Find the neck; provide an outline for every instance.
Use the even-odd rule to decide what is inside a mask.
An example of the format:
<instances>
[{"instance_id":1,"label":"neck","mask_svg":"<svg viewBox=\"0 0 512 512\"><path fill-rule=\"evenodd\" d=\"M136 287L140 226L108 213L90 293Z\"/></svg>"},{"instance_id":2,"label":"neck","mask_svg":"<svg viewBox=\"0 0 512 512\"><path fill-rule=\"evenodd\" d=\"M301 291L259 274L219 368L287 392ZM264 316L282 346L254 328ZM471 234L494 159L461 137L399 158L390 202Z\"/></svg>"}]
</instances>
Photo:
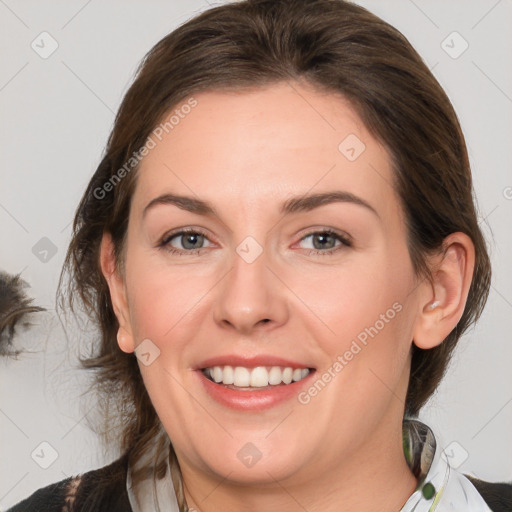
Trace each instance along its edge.
<instances>
[{"instance_id":1,"label":"neck","mask_svg":"<svg viewBox=\"0 0 512 512\"><path fill-rule=\"evenodd\" d=\"M398 512L417 487L417 481L407 464L403 452L401 422L399 426L395 425L392 432L388 429L383 432L376 432L367 443L359 447L357 451L342 460L319 461L284 480L278 481L271 479L268 483L255 485L235 483L226 478L216 478L211 475L181 463L185 495L189 509L201 512L224 512L229 509L246 512L296 512L306 510L310 512L372 512L376 510L383 512Z\"/></svg>"}]
</instances>

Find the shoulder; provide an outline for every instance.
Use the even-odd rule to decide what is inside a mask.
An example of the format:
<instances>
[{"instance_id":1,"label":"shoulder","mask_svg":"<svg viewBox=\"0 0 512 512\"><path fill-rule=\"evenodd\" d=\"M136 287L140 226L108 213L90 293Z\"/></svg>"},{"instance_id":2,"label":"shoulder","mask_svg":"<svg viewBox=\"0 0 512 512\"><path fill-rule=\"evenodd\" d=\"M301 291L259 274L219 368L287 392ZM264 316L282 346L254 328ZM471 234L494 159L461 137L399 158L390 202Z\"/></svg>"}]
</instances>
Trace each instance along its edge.
<instances>
[{"instance_id":1,"label":"shoulder","mask_svg":"<svg viewBox=\"0 0 512 512\"><path fill-rule=\"evenodd\" d=\"M476 478L469 475L465 475L474 486L493 512L508 512L512 511L512 482L487 482Z\"/></svg>"},{"instance_id":2,"label":"shoulder","mask_svg":"<svg viewBox=\"0 0 512 512\"><path fill-rule=\"evenodd\" d=\"M132 512L130 505L126 488L127 456L125 455L111 464L75 477L71 477L38 490L30 496L7 511L8 512L76 512Z\"/></svg>"}]
</instances>

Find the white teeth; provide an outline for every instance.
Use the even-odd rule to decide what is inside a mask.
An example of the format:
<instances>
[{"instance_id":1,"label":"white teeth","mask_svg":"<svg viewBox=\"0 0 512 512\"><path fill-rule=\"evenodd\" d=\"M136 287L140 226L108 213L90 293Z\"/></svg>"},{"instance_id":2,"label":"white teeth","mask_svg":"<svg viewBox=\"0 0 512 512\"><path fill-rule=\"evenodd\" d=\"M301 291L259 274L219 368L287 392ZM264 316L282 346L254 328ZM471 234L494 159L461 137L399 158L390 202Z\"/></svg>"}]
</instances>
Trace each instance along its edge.
<instances>
[{"instance_id":1,"label":"white teeth","mask_svg":"<svg viewBox=\"0 0 512 512\"><path fill-rule=\"evenodd\" d=\"M251 374L247 368L241 367L236 367L234 370L234 380L233 384L238 387L249 387L250 385Z\"/></svg>"},{"instance_id":2,"label":"white teeth","mask_svg":"<svg viewBox=\"0 0 512 512\"><path fill-rule=\"evenodd\" d=\"M218 383L222 381L223 379L223 372L221 368L219 367L214 367L213 370L213 375L211 375L214 381Z\"/></svg>"},{"instance_id":3,"label":"white teeth","mask_svg":"<svg viewBox=\"0 0 512 512\"><path fill-rule=\"evenodd\" d=\"M234 371L232 367L230 366L225 366L222 373L223 373L223 377L222 381L224 385L229 385L234 383Z\"/></svg>"},{"instance_id":4,"label":"white teeth","mask_svg":"<svg viewBox=\"0 0 512 512\"><path fill-rule=\"evenodd\" d=\"M252 370L250 380L250 387L264 387L268 385L269 377L268 372L265 367L257 367Z\"/></svg>"},{"instance_id":5,"label":"white teeth","mask_svg":"<svg viewBox=\"0 0 512 512\"><path fill-rule=\"evenodd\" d=\"M288 367L283 370L282 375L283 382L286 384L290 384L292 382L293 370L292 368Z\"/></svg>"},{"instance_id":6,"label":"white teeth","mask_svg":"<svg viewBox=\"0 0 512 512\"><path fill-rule=\"evenodd\" d=\"M269 374L269 382L267 382L271 385L277 385L281 383L282 379L282 373L281 368L277 367L272 367Z\"/></svg>"},{"instance_id":7,"label":"white teeth","mask_svg":"<svg viewBox=\"0 0 512 512\"><path fill-rule=\"evenodd\" d=\"M287 384L299 381L306 377L310 372L308 368L299 369L301 368L294 369L290 367L258 367L252 368L225 366L217 366L210 368L203 370L204 374L216 383L222 383L225 385L233 385L242 388L247 388L251 387L258 388L266 387L270 385L274 386L282 383Z\"/></svg>"}]
</instances>

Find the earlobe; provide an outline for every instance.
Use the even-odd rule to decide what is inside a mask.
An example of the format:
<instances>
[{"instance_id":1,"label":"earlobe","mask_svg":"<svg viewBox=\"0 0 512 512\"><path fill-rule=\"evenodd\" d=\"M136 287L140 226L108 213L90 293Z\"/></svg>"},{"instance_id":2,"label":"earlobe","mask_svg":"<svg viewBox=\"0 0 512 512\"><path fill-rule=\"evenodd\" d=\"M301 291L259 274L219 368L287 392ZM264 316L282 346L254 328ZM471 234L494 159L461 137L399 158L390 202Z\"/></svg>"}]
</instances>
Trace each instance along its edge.
<instances>
[{"instance_id":1,"label":"earlobe","mask_svg":"<svg viewBox=\"0 0 512 512\"><path fill-rule=\"evenodd\" d=\"M134 352L135 346L130 321L130 317L125 285L123 277L119 273L116 263L113 242L110 233L104 233L101 244L100 255L100 264L103 275L107 282L109 289L112 306L119 324L119 328L117 334L117 341L120 348L123 352L130 353Z\"/></svg>"},{"instance_id":2,"label":"earlobe","mask_svg":"<svg viewBox=\"0 0 512 512\"><path fill-rule=\"evenodd\" d=\"M446 238L443 245L443 252L434 258L432 265L432 279L431 286L425 285L420 296L420 309L414 331L414 344L423 349L429 349L441 344L444 340L456 326L463 314L465 307L473 275L475 255L474 246L470 238L464 233L453 233Z\"/></svg>"},{"instance_id":3,"label":"earlobe","mask_svg":"<svg viewBox=\"0 0 512 512\"><path fill-rule=\"evenodd\" d=\"M118 345L123 352L128 353L134 353L134 348L133 339L131 335L124 328L120 327L117 333L117 339Z\"/></svg>"}]
</instances>

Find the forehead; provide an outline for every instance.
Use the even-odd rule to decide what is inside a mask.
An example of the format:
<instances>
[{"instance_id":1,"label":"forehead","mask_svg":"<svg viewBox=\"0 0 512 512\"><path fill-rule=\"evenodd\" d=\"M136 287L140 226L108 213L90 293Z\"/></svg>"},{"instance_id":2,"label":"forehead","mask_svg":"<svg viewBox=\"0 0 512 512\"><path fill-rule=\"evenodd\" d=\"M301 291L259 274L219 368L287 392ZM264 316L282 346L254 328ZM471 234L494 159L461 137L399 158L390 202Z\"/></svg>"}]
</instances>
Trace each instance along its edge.
<instances>
[{"instance_id":1,"label":"forehead","mask_svg":"<svg viewBox=\"0 0 512 512\"><path fill-rule=\"evenodd\" d=\"M177 105L167 114L151 136L155 145L141 163L134 203L141 208L152 198L164 192L174 192L198 196L214 204L230 204L243 198L245 203L268 207L269 201L280 201L291 195L303 194L309 191L320 192L341 188L371 201L384 204L395 199L392 186L392 173L388 153L367 130L355 111L342 96L296 83L280 83L256 89L235 92L207 91L197 94Z\"/></svg>"}]
</instances>

